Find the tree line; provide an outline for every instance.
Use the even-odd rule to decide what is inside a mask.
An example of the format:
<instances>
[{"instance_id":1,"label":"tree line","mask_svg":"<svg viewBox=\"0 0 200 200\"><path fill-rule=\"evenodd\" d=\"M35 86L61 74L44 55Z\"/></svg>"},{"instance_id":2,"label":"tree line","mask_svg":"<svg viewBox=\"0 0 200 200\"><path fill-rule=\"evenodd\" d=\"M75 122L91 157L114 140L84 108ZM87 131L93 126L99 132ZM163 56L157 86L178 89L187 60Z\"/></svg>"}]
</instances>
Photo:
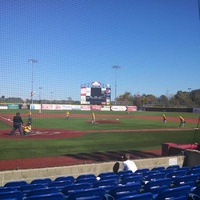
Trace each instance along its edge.
<instances>
[{"instance_id":1,"label":"tree line","mask_svg":"<svg viewBox=\"0 0 200 200\"><path fill-rule=\"evenodd\" d=\"M178 91L176 94L169 97L165 95L161 95L160 97L157 97L152 94L141 94L143 95L136 94L132 95L131 93L126 91L125 93L120 95L116 98L114 102L111 102L111 104L130 106L133 105L139 107L151 106L164 107L189 107L193 108L196 107L200 107L200 89L196 89L198 90L191 90L190 92L182 91ZM44 99L40 100L34 100L34 104L66 104L79 105L81 101L74 100L70 97L69 97L65 100L48 100ZM25 103L23 99L14 97L10 97L6 98L3 94L0 99L0 103L3 104L11 103L24 104L22 103L30 104L31 100L27 99Z\"/></svg>"},{"instance_id":2,"label":"tree line","mask_svg":"<svg viewBox=\"0 0 200 200\"><path fill-rule=\"evenodd\" d=\"M116 100L117 104L120 105L134 105L140 107L148 106L167 107L200 107L200 89L196 89L198 90L192 90L191 92L179 91L174 95L170 97L165 96L167 95L162 95L159 97L157 97L151 94L145 94L141 95L137 94L133 95L129 92L125 92L124 94L120 95L119 96Z\"/></svg>"}]
</instances>

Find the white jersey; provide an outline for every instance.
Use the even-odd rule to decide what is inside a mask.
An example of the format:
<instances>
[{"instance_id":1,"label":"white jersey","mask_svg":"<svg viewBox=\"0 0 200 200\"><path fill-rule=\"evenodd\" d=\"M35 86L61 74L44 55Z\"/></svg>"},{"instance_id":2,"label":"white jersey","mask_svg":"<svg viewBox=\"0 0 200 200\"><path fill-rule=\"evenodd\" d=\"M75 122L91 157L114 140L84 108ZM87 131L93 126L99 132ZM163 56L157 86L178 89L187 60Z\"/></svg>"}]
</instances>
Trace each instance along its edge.
<instances>
[{"instance_id":1,"label":"white jersey","mask_svg":"<svg viewBox=\"0 0 200 200\"><path fill-rule=\"evenodd\" d=\"M135 172L137 170L137 166L136 165L133 161L129 160L127 160L123 162L122 165L122 169L123 171L132 170L130 171Z\"/></svg>"}]
</instances>

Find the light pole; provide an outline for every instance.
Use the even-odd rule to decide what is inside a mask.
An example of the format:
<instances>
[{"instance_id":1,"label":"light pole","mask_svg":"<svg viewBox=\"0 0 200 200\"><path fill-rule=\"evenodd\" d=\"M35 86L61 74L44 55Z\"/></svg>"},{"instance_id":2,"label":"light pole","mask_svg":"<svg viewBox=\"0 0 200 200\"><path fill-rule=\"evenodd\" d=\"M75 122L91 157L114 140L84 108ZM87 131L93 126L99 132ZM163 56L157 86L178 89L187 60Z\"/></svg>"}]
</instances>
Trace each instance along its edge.
<instances>
[{"instance_id":1,"label":"light pole","mask_svg":"<svg viewBox=\"0 0 200 200\"><path fill-rule=\"evenodd\" d=\"M33 104L33 97L34 93L33 88L33 68L34 64L38 62L36 59L30 59L27 61L32 63L32 80L31 93L31 104Z\"/></svg>"},{"instance_id":2,"label":"light pole","mask_svg":"<svg viewBox=\"0 0 200 200\"><path fill-rule=\"evenodd\" d=\"M190 108L191 95L191 88L188 88L189 94L189 105L188 105Z\"/></svg>"},{"instance_id":3,"label":"light pole","mask_svg":"<svg viewBox=\"0 0 200 200\"><path fill-rule=\"evenodd\" d=\"M40 114L42 110L42 106L41 93L42 87L39 87L39 94L40 106Z\"/></svg>"},{"instance_id":4,"label":"light pole","mask_svg":"<svg viewBox=\"0 0 200 200\"><path fill-rule=\"evenodd\" d=\"M114 69L115 69L115 104L116 106L116 102L117 90L117 70L121 68L121 66L115 65L111 67Z\"/></svg>"},{"instance_id":5,"label":"light pole","mask_svg":"<svg viewBox=\"0 0 200 200\"><path fill-rule=\"evenodd\" d=\"M52 93L54 92L51 92L51 107L52 105Z\"/></svg>"}]
</instances>

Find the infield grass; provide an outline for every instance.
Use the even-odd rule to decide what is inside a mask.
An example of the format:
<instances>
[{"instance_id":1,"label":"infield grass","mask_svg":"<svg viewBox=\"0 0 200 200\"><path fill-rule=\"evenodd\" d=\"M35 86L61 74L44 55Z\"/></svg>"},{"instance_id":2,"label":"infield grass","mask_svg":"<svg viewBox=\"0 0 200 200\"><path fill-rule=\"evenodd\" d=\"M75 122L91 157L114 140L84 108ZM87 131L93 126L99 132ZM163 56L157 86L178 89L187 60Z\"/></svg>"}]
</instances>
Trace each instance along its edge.
<instances>
[{"instance_id":1,"label":"infield grass","mask_svg":"<svg viewBox=\"0 0 200 200\"><path fill-rule=\"evenodd\" d=\"M133 112L129 115L124 112L101 112L95 111L97 120L114 120L119 119L117 124L101 123L93 125L90 123L91 119L91 111L70 111L70 119L65 119L65 111L43 111L46 117L40 116L37 111L33 111L33 129L41 128L56 129L56 128L70 130L84 131L87 133L80 137L75 138L57 139L46 139L24 140L12 138L0 138L0 150L1 154L0 159L5 159L28 158L39 157L58 156L70 154L86 153L99 152L136 150L140 151L160 149L163 142L171 142L179 144L187 143L188 144L195 142L199 142L200 137L199 134L199 130L184 130L184 128L178 131L167 130L168 129L178 128L179 122L179 115L181 115L185 118L193 118L198 122L199 115L192 113L166 113L168 117L175 117L176 121L168 121L166 124L162 123L162 112ZM146 131L142 132L123 132L123 130L144 129L160 129L166 127L166 131L160 131L150 132ZM1 130L5 130L5 132L9 132L12 127L0 121ZM4 111L0 110L0 115L9 114L15 115L16 110L8 110ZM137 118L136 116L155 116L159 117L158 120ZM25 122L26 122L27 110L19 110ZM185 128L194 128L198 125L195 123L186 123ZM109 132L101 133L97 130L122 130L119 132ZM98 132L89 133L93 130ZM79 118L78 114L82 114Z\"/></svg>"}]
</instances>

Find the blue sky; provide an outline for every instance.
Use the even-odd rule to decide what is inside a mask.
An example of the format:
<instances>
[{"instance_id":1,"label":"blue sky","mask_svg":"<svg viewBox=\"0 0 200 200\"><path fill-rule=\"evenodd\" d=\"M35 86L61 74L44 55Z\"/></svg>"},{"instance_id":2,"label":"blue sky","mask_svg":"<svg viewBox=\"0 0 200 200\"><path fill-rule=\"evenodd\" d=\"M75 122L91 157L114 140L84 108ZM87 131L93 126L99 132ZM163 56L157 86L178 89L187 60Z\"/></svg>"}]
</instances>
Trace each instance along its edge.
<instances>
[{"instance_id":1,"label":"blue sky","mask_svg":"<svg viewBox=\"0 0 200 200\"><path fill-rule=\"evenodd\" d=\"M74 100L80 100L80 85L94 81L111 85L113 100L115 91L115 79L117 83L117 96L127 91L133 94L152 94L156 96L165 95L171 96L180 90L185 91L191 90L200 89L200 25L198 5L198 0L14 0L0 0L0 96L30 99L30 94L32 87L32 65L27 59L37 59L38 63L33 64L33 87L36 92L34 99L39 99L39 87L43 87L40 91L42 99L66 99L70 97ZM115 65L122 66L117 72L111 67Z\"/></svg>"}]
</instances>

